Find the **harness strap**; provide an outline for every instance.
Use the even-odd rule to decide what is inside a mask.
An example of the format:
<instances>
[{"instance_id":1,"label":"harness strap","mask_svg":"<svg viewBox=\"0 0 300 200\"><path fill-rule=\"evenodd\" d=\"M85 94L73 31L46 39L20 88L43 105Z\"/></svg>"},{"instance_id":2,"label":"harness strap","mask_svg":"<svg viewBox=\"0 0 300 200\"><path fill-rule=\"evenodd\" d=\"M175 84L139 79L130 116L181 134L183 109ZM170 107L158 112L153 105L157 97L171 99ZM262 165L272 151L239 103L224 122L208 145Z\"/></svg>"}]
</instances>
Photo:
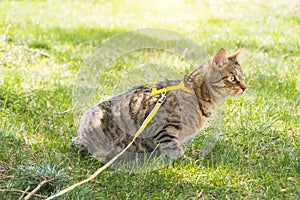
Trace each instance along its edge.
<instances>
[{"instance_id":1,"label":"harness strap","mask_svg":"<svg viewBox=\"0 0 300 200\"><path fill-rule=\"evenodd\" d=\"M153 88L151 94L151 95L155 95L162 94L164 92L168 92L174 90L180 89L184 91L189 93L193 93L191 89L186 87L185 86L184 81L182 81L177 85L166 87L165 87L162 89L157 90L157 88Z\"/></svg>"}]
</instances>

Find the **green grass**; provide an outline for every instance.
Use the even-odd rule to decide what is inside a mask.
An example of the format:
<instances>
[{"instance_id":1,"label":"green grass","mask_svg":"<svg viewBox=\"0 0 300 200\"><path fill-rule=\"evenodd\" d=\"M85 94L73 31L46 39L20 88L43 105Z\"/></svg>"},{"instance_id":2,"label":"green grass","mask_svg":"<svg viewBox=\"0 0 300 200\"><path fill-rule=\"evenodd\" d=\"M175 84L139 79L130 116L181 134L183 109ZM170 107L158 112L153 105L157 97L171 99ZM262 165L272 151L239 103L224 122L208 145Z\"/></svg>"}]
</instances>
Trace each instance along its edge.
<instances>
[{"instance_id":1,"label":"green grass","mask_svg":"<svg viewBox=\"0 0 300 200\"><path fill-rule=\"evenodd\" d=\"M0 199L18 199L22 194L11 191L15 189L24 190L31 185L31 190L44 179L56 178L54 183L45 185L38 194L47 196L83 179L94 172L102 164L91 158L81 158L70 146L72 137L76 132L76 122L72 108L72 91L74 80L86 56L96 50L100 43L118 33L134 29L149 27L170 29L194 40L211 55L223 46L231 53L241 47L246 49L241 61L247 74L246 80L248 87L246 94L239 98L230 98L226 100L224 117L221 128L222 134L209 155L203 158L200 151L205 132L214 132L214 129L206 128L186 146L187 159L177 161L158 170L142 170L138 173L117 171L112 168L105 171L97 178L95 183L88 183L67 194L63 198L74 199L263 199L293 199L300 198L300 48L300 19L299 15L300 3L296 0L286 2L275 0L271 2L266 0L258 1L195 1L191 0L177 1L107 1L0 1L0 178ZM115 61L109 70L103 71L99 97L105 97L115 93L115 85L122 85L120 78L131 65L147 63L152 59L166 65L179 65L178 73L183 74L189 66L183 61L169 55L147 52L134 52L121 59ZM137 76L136 83L144 80Z\"/></svg>"}]
</instances>

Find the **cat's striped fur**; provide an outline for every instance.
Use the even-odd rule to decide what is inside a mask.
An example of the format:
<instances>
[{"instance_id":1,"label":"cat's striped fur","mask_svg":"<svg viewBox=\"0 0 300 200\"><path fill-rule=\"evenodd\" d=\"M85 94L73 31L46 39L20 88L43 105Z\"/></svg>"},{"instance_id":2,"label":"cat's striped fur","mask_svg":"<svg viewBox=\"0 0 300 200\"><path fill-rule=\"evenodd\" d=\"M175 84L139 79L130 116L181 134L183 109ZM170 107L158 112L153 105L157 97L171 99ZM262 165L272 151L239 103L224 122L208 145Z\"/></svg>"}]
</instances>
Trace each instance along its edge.
<instances>
[{"instance_id":1,"label":"cat's striped fur","mask_svg":"<svg viewBox=\"0 0 300 200\"><path fill-rule=\"evenodd\" d=\"M204 64L185 76L183 80L186 87L192 89L193 93L188 93L181 90L175 90L167 93L167 96L161 108L147 127L130 148L127 152L150 152L156 149L167 154L172 159L176 159L184 155L181 143L195 134L203 126L205 122L211 115L215 104L221 103L227 95L238 95L244 92L246 87L242 70L237 58L241 51L239 51L228 57L226 55L226 51L222 48ZM132 140L134 135L161 95L151 96L151 88L144 86L139 86L119 95L103 101L86 111L81 118L77 134L73 141L76 145L83 147L93 156L104 162L107 161L119 152ZM159 89L168 86L179 84L181 80L173 80L160 83L155 87Z\"/></svg>"}]
</instances>

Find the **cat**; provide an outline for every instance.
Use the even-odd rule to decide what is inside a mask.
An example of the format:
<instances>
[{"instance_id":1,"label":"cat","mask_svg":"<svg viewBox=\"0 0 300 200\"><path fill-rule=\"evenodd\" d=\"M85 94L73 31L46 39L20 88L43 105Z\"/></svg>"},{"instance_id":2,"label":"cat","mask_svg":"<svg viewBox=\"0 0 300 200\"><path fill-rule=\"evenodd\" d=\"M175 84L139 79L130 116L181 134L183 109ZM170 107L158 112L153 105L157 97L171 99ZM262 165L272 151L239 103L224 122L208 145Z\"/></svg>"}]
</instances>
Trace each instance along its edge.
<instances>
[{"instance_id":1,"label":"cat","mask_svg":"<svg viewBox=\"0 0 300 200\"><path fill-rule=\"evenodd\" d=\"M192 91L191 93L179 89L168 92L162 106L146 128L129 149L126 153L138 153L158 151L173 160L182 157L184 153L181 143L192 137L202 128L204 124L211 115L216 104L222 103L225 97L229 95L237 96L243 93L246 89L243 72L237 58L242 53L242 49L227 57L227 51L222 47L215 55L211 57L203 64L188 74L181 80L167 80L156 85L155 89L161 89L170 86L177 85L181 82ZM85 112L80 119L77 135L72 140L74 144L80 147L82 151L88 153L102 162L106 163L128 145L143 122L162 95L151 95L152 88L144 86L137 86L129 91L102 101Z\"/></svg>"}]
</instances>

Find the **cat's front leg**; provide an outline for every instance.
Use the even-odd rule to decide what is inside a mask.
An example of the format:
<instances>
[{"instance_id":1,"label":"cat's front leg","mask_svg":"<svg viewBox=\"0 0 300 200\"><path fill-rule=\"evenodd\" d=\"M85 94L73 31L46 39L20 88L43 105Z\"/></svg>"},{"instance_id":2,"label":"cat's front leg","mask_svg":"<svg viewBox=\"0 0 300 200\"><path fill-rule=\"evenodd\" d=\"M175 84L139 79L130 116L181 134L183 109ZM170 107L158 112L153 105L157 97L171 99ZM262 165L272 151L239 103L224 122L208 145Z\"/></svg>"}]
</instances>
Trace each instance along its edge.
<instances>
[{"instance_id":1,"label":"cat's front leg","mask_svg":"<svg viewBox=\"0 0 300 200\"><path fill-rule=\"evenodd\" d=\"M166 153L168 157L175 160L184 156L184 152L179 140L178 139L176 135L171 134L164 130L161 131L153 137L154 141L158 144L163 153Z\"/></svg>"}]
</instances>

